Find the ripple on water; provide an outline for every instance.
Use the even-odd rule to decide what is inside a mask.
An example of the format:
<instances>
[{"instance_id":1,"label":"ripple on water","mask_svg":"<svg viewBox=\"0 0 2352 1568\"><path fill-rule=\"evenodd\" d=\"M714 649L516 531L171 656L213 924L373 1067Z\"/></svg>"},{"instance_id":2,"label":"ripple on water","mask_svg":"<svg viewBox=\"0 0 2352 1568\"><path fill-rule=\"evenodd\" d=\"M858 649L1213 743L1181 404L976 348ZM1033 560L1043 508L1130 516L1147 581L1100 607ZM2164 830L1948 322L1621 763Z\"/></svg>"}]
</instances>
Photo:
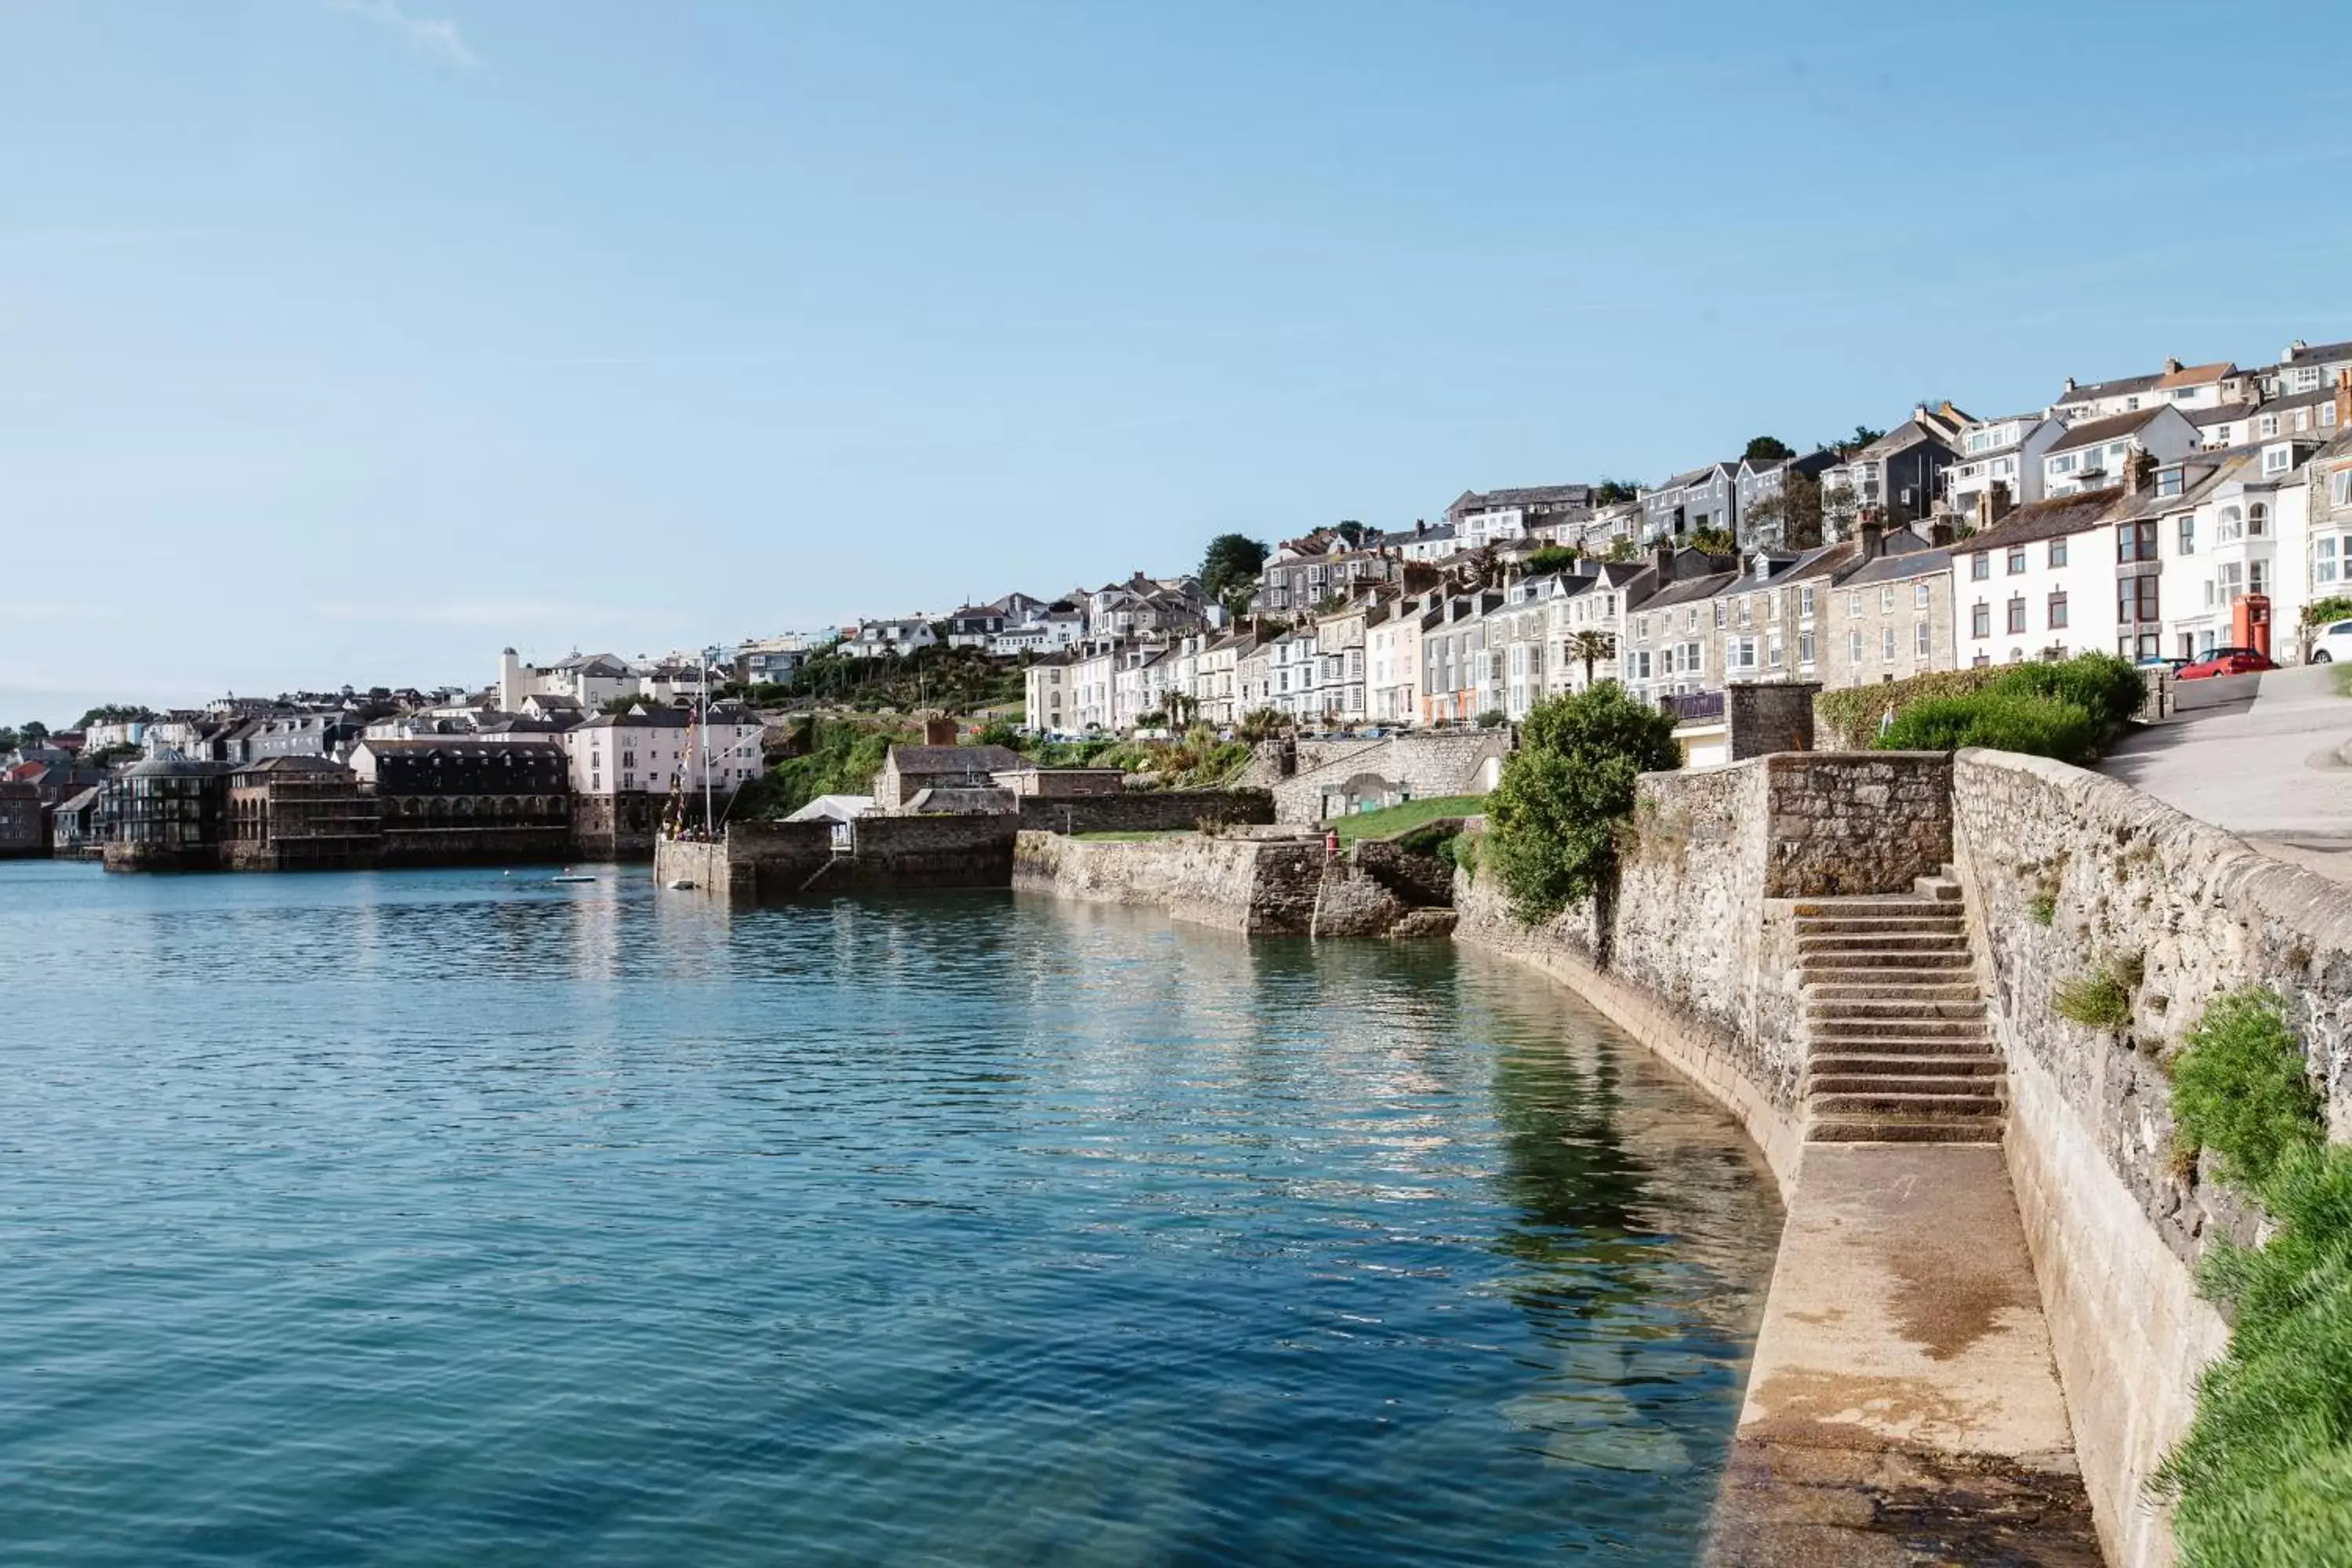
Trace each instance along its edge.
<instances>
[{"instance_id":1,"label":"ripple on water","mask_svg":"<svg viewBox=\"0 0 2352 1568\"><path fill-rule=\"evenodd\" d=\"M7 1289L0 1293L0 1447L16 1555L65 1563L1496 1563L1601 1553L1631 1564L1692 1561L1727 1444L1780 1216L1731 1124L1553 988L1445 947L1247 942L1133 914L986 894L728 912L654 894L641 871L569 887L489 873L107 879L85 866L0 866L0 1066L12 1088L0 1163Z\"/></svg>"}]
</instances>

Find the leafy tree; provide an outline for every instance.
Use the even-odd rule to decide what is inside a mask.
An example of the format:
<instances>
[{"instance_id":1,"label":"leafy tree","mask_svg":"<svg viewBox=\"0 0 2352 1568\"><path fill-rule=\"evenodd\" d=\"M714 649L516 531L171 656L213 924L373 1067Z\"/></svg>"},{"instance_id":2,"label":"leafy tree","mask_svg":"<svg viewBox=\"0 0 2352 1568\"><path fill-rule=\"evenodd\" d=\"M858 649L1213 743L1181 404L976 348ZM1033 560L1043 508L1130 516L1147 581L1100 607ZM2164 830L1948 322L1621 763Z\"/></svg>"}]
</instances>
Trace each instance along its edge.
<instances>
[{"instance_id":1,"label":"leafy tree","mask_svg":"<svg viewBox=\"0 0 2352 1568\"><path fill-rule=\"evenodd\" d=\"M1633 483L1612 479L1604 479L1593 489L1593 500L1596 505L1608 505L1638 500L1638 487Z\"/></svg>"},{"instance_id":2,"label":"leafy tree","mask_svg":"<svg viewBox=\"0 0 2352 1568\"><path fill-rule=\"evenodd\" d=\"M136 743L123 742L83 752L77 759L77 765L110 770L115 763L138 759L145 754L142 747Z\"/></svg>"},{"instance_id":3,"label":"leafy tree","mask_svg":"<svg viewBox=\"0 0 2352 1568\"><path fill-rule=\"evenodd\" d=\"M36 720L26 721L18 727L16 733L18 744L33 744L47 741L51 734L49 728L42 721Z\"/></svg>"},{"instance_id":4,"label":"leafy tree","mask_svg":"<svg viewBox=\"0 0 2352 1568\"><path fill-rule=\"evenodd\" d=\"M1244 715L1238 727L1240 739L1254 744L1272 739L1288 729L1292 723L1288 717L1271 708L1261 708Z\"/></svg>"},{"instance_id":5,"label":"leafy tree","mask_svg":"<svg viewBox=\"0 0 2352 1568\"><path fill-rule=\"evenodd\" d=\"M1790 458L1796 455L1793 449L1777 437L1767 435L1754 437L1748 444L1743 454L1745 460L1764 461Z\"/></svg>"},{"instance_id":6,"label":"leafy tree","mask_svg":"<svg viewBox=\"0 0 2352 1568\"><path fill-rule=\"evenodd\" d=\"M1333 530L1352 548L1361 548L1366 540L1375 535L1377 531L1358 520L1341 520Z\"/></svg>"},{"instance_id":7,"label":"leafy tree","mask_svg":"<svg viewBox=\"0 0 2352 1568\"><path fill-rule=\"evenodd\" d=\"M1522 723L1520 749L1507 762L1499 784L1487 804L1491 843L1482 855L1497 871L1519 917L1531 921L1549 920L1580 900L1604 898L1613 891L1620 836L1631 820L1639 773L1674 769L1681 763L1670 717L1631 698L1616 681L1603 681L1580 692L1538 705Z\"/></svg>"},{"instance_id":8,"label":"leafy tree","mask_svg":"<svg viewBox=\"0 0 2352 1568\"><path fill-rule=\"evenodd\" d=\"M1708 525L1694 531L1688 540L1690 548L1710 555L1724 555L1732 553L1737 548L1735 540L1728 531Z\"/></svg>"},{"instance_id":9,"label":"leafy tree","mask_svg":"<svg viewBox=\"0 0 2352 1568\"><path fill-rule=\"evenodd\" d=\"M1565 570L1574 565L1581 554L1576 547L1553 545L1538 549L1525 558L1523 564L1526 574L1532 575Z\"/></svg>"},{"instance_id":10,"label":"leafy tree","mask_svg":"<svg viewBox=\"0 0 2352 1568\"><path fill-rule=\"evenodd\" d=\"M19 743L19 733L16 729L0 725L0 751L14 751Z\"/></svg>"},{"instance_id":11,"label":"leafy tree","mask_svg":"<svg viewBox=\"0 0 2352 1568\"><path fill-rule=\"evenodd\" d=\"M1823 498L1819 480L1804 473L1790 472L1783 475L1776 490L1751 504L1745 512L1753 537L1788 548L1809 549L1822 543Z\"/></svg>"},{"instance_id":12,"label":"leafy tree","mask_svg":"<svg viewBox=\"0 0 2352 1568\"><path fill-rule=\"evenodd\" d=\"M85 731L94 724L122 722L144 722L155 721L160 716L143 705L127 704L104 704L88 710L72 728Z\"/></svg>"},{"instance_id":13,"label":"leafy tree","mask_svg":"<svg viewBox=\"0 0 2352 1568\"><path fill-rule=\"evenodd\" d=\"M1601 661L1615 659L1616 643L1612 633L1598 628L1586 628L1573 633L1567 641L1567 649L1570 657L1580 660L1584 666L1585 684L1588 689L1594 684L1595 667Z\"/></svg>"},{"instance_id":14,"label":"leafy tree","mask_svg":"<svg viewBox=\"0 0 2352 1568\"><path fill-rule=\"evenodd\" d=\"M1830 444L1846 449L1859 449L1867 447L1882 438L1886 433L1884 429L1874 428L1858 422L1852 435L1845 441Z\"/></svg>"},{"instance_id":15,"label":"leafy tree","mask_svg":"<svg viewBox=\"0 0 2352 1568\"><path fill-rule=\"evenodd\" d=\"M1860 516L1859 497L1851 486L1840 483L1820 492L1821 522L1824 534L1833 530L1842 537L1850 532Z\"/></svg>"},{"instance_id":16,"label":"leafy tree","mask_svg":"<svg viewBox=\"0 0 2352 1568\"><path fill-rule=\"evenodd\" d=\"M1603 558L1609 562L1617 563L1630 562L1636 558L1640 549L1633 539L1627 537L1613 540L1606 551Z\"/></svg>"},{"instance_id":17,"label":"leafy tree","mask_svg":"<svg viewBox=\"0 0 2352 1568\"><path fill-rule=\"evenodd\" d=\"M1203 593L1214 601L1230 605L1231 597L1244 587L1253 590L1269 552L1266 545L1235 531L1213 538L1206 549L1199 575Z\"/></svg>"}]
</instances>

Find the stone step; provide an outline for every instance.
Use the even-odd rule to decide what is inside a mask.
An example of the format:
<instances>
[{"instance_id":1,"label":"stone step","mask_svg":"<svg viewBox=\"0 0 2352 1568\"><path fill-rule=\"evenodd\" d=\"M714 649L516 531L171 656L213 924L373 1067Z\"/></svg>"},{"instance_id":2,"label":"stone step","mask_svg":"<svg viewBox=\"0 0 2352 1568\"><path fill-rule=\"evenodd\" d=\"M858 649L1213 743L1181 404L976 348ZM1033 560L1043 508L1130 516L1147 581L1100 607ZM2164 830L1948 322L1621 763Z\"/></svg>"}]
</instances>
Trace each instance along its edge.
<instances>
[{"instance_id":1,"label":"stone step","mask_svg":"<svg viewBox=\"0 0 2352 1568\"><path fill-rule=\"evenodd\" d=\"M1795 930L1800 941L1836 936L1873 936L1904 934L1947 936L1966 941L1965 924L1958 918L1924 915L1900 915L1871 918L1851 916L1800 918Z\"/></svg>"},{"instance_id":2,"label":"stone step","mask_svg":"<svg viewBox=\"0 0 2352 1568\"><path fill-rule=\"evenodd\" d=\"M1806 1131L1806 1142L1821 1143L1851 1142L1920 1142L1998 1144L2003 1136L2003 1119L1996 1115L1973 1118L1929 1121L1892 1118L1835 1118L1809 1121Z\"/></svg>"},{"instance_id":3,"label":"stone step","mask_svg":"<svg viewBox=\"0 0 2352 1568\"><path fill-rule=\"evenodd\" d=\"M1837 1051L1816 1054L1809 1061L1807 1070L1814 1081L1839 1076L2001 1077L2005 1068L2000 1057L1988 1049L1980 1054L1940 1051L1895 1052Z\"/></svg>"},{"instance_id":4,"label":"stone step","mask_svg":"<svg viewBox=\"0 0 2352 1568\"><path fill-rule=\"evenodd\" d=\"M1825 977L1807 969L1803 976L1802 991L1805 1000L1820 1002L1848 1001L1931 1002L1982 1000L1973 977L1913 977L1906 972L1867 972L1859 979Z\"/></svg>"},{"instance_id":5,"label":"stone step","mask_svg":"<svg viewBox=\"0 0 2352 1568\"><path fill-rule=\"evenodd\" d=\"M1979 1086L1989 1080L1971 1080L1972 1087L1955 1093L1937 1093L1913 1089L1859 1093L1844 1092L1814 1093L1807 1100L1811 1115L1826 1119L1852 1119L1865 1116L1890 1116L1911 1120L1945 1120L1998 1114L2004 1096Z\"/></svg>"},{"instance_id":6,"label":"stone step","mask_svg":"<svg viewBox=\"0 0 2352 1568\"><path fill-rule=\"evenodd\" d=\"M1809 1023L1809 1034L1816 1046L1847 1051L1882 1048L1877 1042L1885 1042L1885 1048L1893 1048L1898 1041L1906 1046L1926 1045L1960 1049L1994 1048L1990 1030L1983 1020L1954 1019L1898 1020L1866 1018L1818 1020Z\"/></svg>"},{"instance_id":7,"label":"stone step","mask_svg":"<svg viewBox=\"0 0 2352 1568\"><path fill-rule=\"evenodd\" d=\"M1806 1092L1816 1106L1849 1097L1875 1097L1917 1095L1980 1100L1993 1106L2006 1102L2003 1080L1996 1075L1938 1074L1902 1072L1823 1072L1816 1063L1806 1080ZM1931 1059L1922 1065L1940 1067L1945 1064Z\"/></svg>"},{"instance_id":8,"label":"stone step","mask_svg":"<svg viewBox=\"0 0 2352 1568\"><path fill-rule=\"evenodd\" d=\"M1956 879L1947 876L1921 876L1914 879L1913 891L1921 898L1936 902L1959 904L1963 899L1963 890Z\"/></svg>"},{"instance_id":9,"label":"stone step","mask_svg":"<svg viewBox=\"0 0 2352 1568\"><path fill-rule=\"evenodd\" d=\"M1972 959L1966 946L1954 942L1947 947L1827 947L1817 953L1808 946L1796 959L1808 969L1967 969Z\"/></svg>"},{"instance_id":10,"label":"stone step","mask_svg":"<svg viewBox=\"0 0 2352 1568\"><path fill-rule=\"evenodd\" d=\"M1967 932L1957 929L1883 930L1860 930L1801 932L1797 938L1800 953L1848 951L1901 952L1968 951Z\"/></svg>"},{"instance_id":11,"label":"stone step","mask_svg":"<svg viewBox=\"0 0 2352 1568\"><path fill-rule=\"evenodd\" d=\"M1969 987L1969 994L1961 998L1947 1000L1907 1000L1900 998L1806 999L1805 1016L1810 1021L1871 1019L1910 1020L1982 1019L1985 1015L1984 1003Z\"/></svg>"},{"instance_id":12,"label":"stone step","mask_svg":"<svg viewBox=\"0 0 2352 1568\"><path fill-rule=\"evenodd\" d=\"M1961 910L1951 901L1931 896L1893 895L1847 899L1801 900L1796 902L1794 912L1801 921L1810 919L1881 919L1912 917L1960 918Z\"/></svg>"}]
</instances>

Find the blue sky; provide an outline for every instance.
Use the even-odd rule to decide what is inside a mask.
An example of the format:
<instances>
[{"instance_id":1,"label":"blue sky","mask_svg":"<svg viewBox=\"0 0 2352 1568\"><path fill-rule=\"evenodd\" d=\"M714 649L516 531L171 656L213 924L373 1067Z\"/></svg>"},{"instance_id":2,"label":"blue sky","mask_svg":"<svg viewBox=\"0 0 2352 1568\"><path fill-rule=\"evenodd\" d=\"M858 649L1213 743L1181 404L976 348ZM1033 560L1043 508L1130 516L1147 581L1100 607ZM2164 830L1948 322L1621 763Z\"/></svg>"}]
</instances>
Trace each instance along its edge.
<instances>
[{"instance_id":1,"label":"blue sky","mask_svg":"<svg viewBox=\"0 0 2352 1568\"><path fill-rule=\"evenodd\" d=\"M1944 395L1982 414L2045 404L2064 378L2132 374L2162 358L2270 360L2290 338L2350 338L2352 32L2268 9L2152 5L1989 7L1333 4L437 0L0 0L0 719L68 720L103 698L166 703L292 686L488 680L499 648L639 652L1188 566L1222 530L1275 539L1341 517L1406 525L1466 488L1664 473L1727 454L1762 430L1803 444Z\"/></svg>"}]
</instances>

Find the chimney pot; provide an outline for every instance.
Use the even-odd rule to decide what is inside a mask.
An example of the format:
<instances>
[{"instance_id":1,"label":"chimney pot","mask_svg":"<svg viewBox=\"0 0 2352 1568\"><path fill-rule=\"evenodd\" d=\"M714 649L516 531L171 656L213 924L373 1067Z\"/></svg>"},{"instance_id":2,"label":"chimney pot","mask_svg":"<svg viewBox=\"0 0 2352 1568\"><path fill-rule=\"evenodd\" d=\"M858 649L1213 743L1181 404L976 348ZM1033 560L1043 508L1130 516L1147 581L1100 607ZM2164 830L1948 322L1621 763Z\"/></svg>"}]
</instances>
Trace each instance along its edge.
<instances>
[{"instance_id":1,"label":"chimney pot","mask_svg":"<svg viewBox=\"0 0 2352 1568\"><path fill-rule=\"evenodd\" d=\"M2166 374L2178 374L2183 367L2182 363L2176 358L2168 357L2163 362Z\"/></svg>"},{"instance_id":2,"label":"chimney pot","mask_svg":"<svg viewBox=\"0 0 2352 1568\"><path fill-rule=\"evenodd\" d=\"M2341 433L2352 429L2352 369L2338 372L2335 395L2337 431Z\"/></svg>"},{"instance_id":3,"label":"chimney pot","mask_svg":"<svg viewBox=\"0 0 2352 1568\"><path fill-rule=\"evenodd\" d=\"M1866 519L1858 525L1857 535L1859 552L1857 564L1866 563L1878 558L1883 552L1885 527L1882 522L1874 519Z\"/></svg>"},{"instance_id":4,"label":"chimney pot","mask_svg":"<svg viewBox=\"0 0 2352 1568\"><path fill-rule=\"evenodd\" d=\"M1661 586L1675 580L1675 551L1674 541L1663 538L1656 542L1654 551L1654 573Z\"/></svg>"}]
</instances>

